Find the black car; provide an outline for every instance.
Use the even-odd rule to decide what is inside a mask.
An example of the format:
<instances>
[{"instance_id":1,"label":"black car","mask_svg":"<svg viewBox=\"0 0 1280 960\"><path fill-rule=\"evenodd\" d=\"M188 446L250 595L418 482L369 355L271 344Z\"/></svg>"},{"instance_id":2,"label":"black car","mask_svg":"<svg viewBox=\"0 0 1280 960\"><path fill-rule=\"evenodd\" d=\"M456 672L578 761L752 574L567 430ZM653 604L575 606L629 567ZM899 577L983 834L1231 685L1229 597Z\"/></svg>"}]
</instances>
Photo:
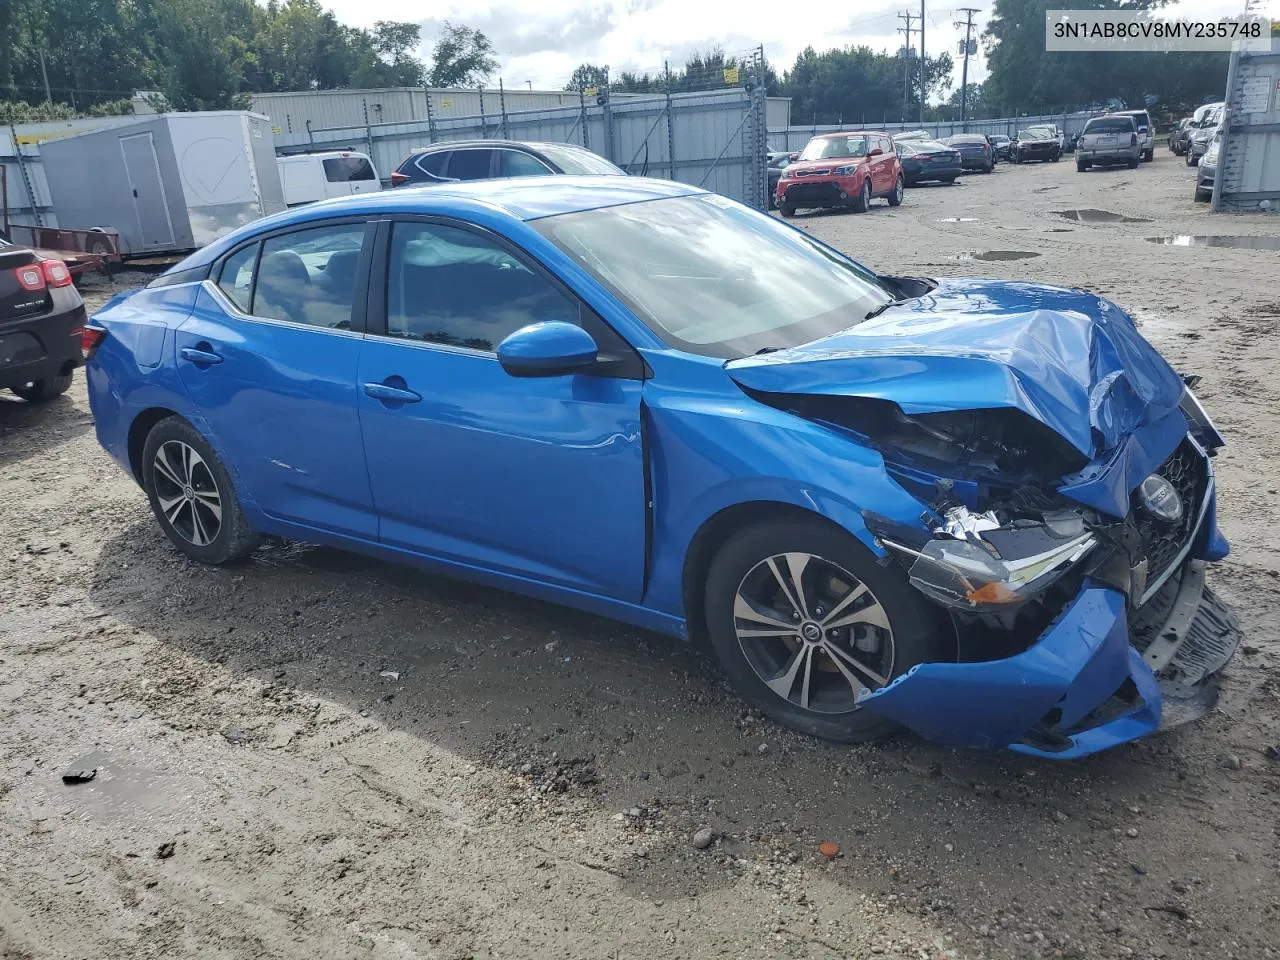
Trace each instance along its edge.
<instances>
[{"instance_id":1,"label":"black car","mask_svg":"<svg viewBox=\"0 0 1280 960\"><path fill-rule=\"evenodd\" d=\"M790 163L795 154L787 151L768 151L767 156L768 184L768 202L770 210L776 207L776 188L782 172Z\"/></svg>"},{"instance_id":2,"label":"black car","mask_svg":"<svg viewBox=\"0 0 1280 960\"><path fill-rule=\"evenodd\" d=\"M895 140L895 149L901 161L905 184L910 185L932 181L951 183L963 172L962 156L959 151L939 142L914 140L904 142Z\"/></svg>"},{"instance_id":3,"label":"black car","mask_svg":"<svg viewBox=\"0 0 1280 960\"><path fill-rule=\"evenodd\" d=\"M994 153L990 144L985 136L980 134L955 134L940 143L960 153L963 170L977 170L989 174L994 169L995 161Z\"/></svg>"},{"instance_id":4,"label":"black car","mask_svg":"<svg viewBox=\"0 0 1280 960\"><path fill-rule=\"evenodd\" d=\"M1012 142L1010 137L998 134L993 134L988 138L991 143L998 161L1008 161L1010 158L1010 151Z\"/></svg>"},{"instance_id":5,"label":"black car","mask_svg":"<svg viewBox=\"0 0 1280 960\"><path fill-rule=\"evenodd\" d=\"M469 140L441 143L416 150L391 173L391 187L507 177L551 175L625 175L624 171L605 159L580 146L564 143L525 142L502 140Z\"/></svg>"},{"instance_id":6,"label":"black car","mask_svg":"<svg viewBox=\"0 0 1280 960\"><path fill-rule=\"evenodd\" d=\"M1011 159L1016 163L1054 161L1058 161L1062 153L1062 145L1055 131L1045 127L1033 127L1019 131L1011 146Z\"/></svg>"},{"instance_id":7,"label":"black car","mask_svg":"<svg viewBox=\"0 0 1280 960\"><path fill-rule=\"evenodd\" d=\"M45 401L63 393L70 387L74 369L82 364L81 338L86 318L84 306L66 265L60 260L44 258L29 248L13 245L0 238L0 389L8 388L19 397L30 402Z\"/></svg>"}]
</instances>

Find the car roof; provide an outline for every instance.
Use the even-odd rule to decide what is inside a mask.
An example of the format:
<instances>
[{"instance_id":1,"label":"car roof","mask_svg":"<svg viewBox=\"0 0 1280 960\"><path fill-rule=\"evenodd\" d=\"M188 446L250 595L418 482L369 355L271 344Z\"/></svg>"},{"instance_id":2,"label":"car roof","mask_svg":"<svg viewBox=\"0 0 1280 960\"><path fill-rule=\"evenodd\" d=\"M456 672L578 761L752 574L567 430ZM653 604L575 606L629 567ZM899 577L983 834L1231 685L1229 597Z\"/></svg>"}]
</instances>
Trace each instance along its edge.
<instances>
[{"instance_id":1,"label":"car roof","mask_svg":"<svg viewBox=\"0 0 1280 960\"><path fill-rule=\"evenodd\" d=\"M511 148L537 151L549 148L567 148L591 152L586 148L574 143L555 143L540 141L520 141L501 139L471 139L440 142L412 149L412 153L434 152L440 150L464 148Z\"/></svg>"},{"instance_id":2,"label":"car roof","mask_svg":"<svg viewBox=\"0 0 1280 960\"><path fill-rule=\"evenodd\" d=\"M350 157L354 156L369 159L368 154L353 150L334 150L332 151L319 151L289 154L277 157L278 160L328 159Z\"/></svg>"},{"instance_id":3,"label":"car roof","mask_svg":"<svg viewBox=\"0 0 1280 960\"><path fill-rule=\"evenodd\" d=\"M247 225L196 252L173 269L181 270L205 265L251 236L337 217L376 217L406 214L456 215L474 221L508 218L522 221L665 198L705 194L704 190L689 185L661 179L611 175L607 176L536 176L453 182L359 194L317 202L290 209Z\"/></svg>"},{"instance_id":4,"label":"car roof","mask_svg":"<svg viewBox=\"0 0 1280 960\"><path fill-rule=\"evenodd\" d=\"M842 131L818 134L810 139L826 139L849 136L890 136L886 131L880 131L850 130L852 131Z\"/></svg>"}]
</instances>

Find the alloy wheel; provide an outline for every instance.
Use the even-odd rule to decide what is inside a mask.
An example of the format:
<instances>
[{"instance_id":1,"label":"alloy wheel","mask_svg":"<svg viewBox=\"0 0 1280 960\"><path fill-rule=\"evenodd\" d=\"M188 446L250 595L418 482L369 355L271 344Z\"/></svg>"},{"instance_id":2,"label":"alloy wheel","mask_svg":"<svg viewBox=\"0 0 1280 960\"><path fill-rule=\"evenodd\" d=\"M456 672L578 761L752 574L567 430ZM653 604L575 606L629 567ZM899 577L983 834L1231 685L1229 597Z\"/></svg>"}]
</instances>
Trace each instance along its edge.
<instances>
[{"instance_id":1,"label":"alloy wheel","mask_svg":"<svg viewBox=\"0 0 1280 960\"><path fill-rule=\"evenodd\" d=\"M894 640L887 613L869 587L840 566L808 552L772 555L756 564L741 580L734 601L734 628L742 654L759 679L777 695L805 710L828 714L846 713L855 710L859 693L886 685L894 672Z\"/></svg>"},{"instance_id":2,"label":"alloy wheel","mask_svg":"<svg viewBox=\"0 0 1280 960\"><path fill-rule=\"evenodd\" d=\"M199 452L180 440L168 440L157 449L153 462L153 481L158 505L167 522L182 538L199 547L207 546L217 538L222 526L222 498L212 471Z\"/></svg>"}]
</instances>

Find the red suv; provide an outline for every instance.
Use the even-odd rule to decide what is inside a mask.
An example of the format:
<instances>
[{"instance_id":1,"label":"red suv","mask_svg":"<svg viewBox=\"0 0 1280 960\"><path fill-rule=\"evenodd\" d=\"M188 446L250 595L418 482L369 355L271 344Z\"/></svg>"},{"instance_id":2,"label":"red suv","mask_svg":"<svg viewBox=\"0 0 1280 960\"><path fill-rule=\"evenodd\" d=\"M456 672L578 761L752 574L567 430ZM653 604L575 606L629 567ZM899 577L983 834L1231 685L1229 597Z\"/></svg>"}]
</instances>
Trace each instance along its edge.
<instances>
[{"instance_id":1,"label":"red suv","mask_svg":"<svg viewBox=\"0 0 1280 960\"><path fill-rule=\"evenodd\" d=\"M904 186L902 167L889 134L874 132L841 132L815 136L783 171L776 187L775 201L783 216L792 217L798 209L849 205L856 212L865 212L872 198L883 197L895 208L902 202Z\"/></svg>"}]
</instances>

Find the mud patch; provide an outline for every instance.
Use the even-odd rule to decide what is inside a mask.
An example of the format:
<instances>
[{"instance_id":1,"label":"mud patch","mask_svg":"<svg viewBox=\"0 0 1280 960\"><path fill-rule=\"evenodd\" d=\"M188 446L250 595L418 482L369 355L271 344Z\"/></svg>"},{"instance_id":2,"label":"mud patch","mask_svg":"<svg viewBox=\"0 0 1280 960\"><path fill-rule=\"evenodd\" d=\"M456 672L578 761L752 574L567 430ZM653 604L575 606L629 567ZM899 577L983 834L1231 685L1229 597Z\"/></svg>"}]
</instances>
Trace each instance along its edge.
<instances>
[{"instance_id":1,"label":"mud patch","mask_svg":"<svg viewBox=\"0 0 1280 960\"><path fill-rule=\"evenodd\" d=\"M1093 208L1081 208L1056 211L1057 215L1073 222L1092 224L1115 223L1147 223L1152 222L1150 218L1144 218L1132 217L1110 211Z\"/></svg>"},{"instance_id":2,"label":"mud patch","mask_svg":"<svg viewBox=\"0 0 1280 960\"><path fill-rule=\"evenodd\" d=\"M1160 237L1147 237L1148 242L1164 245L1187 247L1199 246L1244 249L1276 251L1280 252L1280 236L1235 236L1213 235L1176 235Z\"/></svg>"},{"instance_id":3,"label":"mud patch","mask_svg":"<svg viewBox=\"0 0 1280 960\"><path fill-rule=\"evenodd\" d=\"M979 222L979 218L973 217L946 217L941 219L937 222L952 223L966 223Z\"/></svg>"},{"instance_id":4,"label":"mud patch","mask_svg":"<svg viewBox=\"0 0 1280 960\"><path fill-rule=\"evenodd\" d=\"M977 261L994 262L1012 261L1028 259L1039 257L1039 253L1027 251L994 250L969 253L963 253L956 255L955 259L961 262Z\"/></svg>"}]
</instances>

